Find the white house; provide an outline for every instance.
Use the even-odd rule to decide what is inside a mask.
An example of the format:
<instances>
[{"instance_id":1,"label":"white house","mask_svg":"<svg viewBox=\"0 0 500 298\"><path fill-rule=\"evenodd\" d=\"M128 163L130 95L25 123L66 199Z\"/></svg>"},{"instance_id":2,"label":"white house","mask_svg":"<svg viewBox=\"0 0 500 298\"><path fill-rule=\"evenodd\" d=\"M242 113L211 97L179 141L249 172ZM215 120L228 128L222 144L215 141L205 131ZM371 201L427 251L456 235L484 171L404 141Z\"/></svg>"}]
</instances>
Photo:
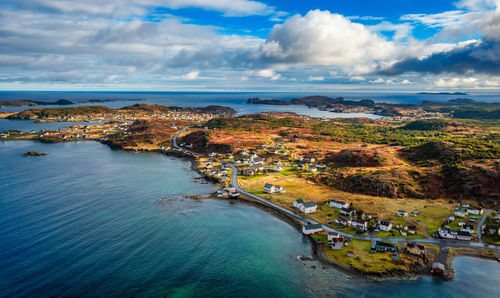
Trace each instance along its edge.
<instances>
[{"instance_id":1,"label":"white house","mask_svg":"<svg viewBox=\"0 0 500 298\"><path fill-rule=\"evenodd\" d=\"M340 214L347 216L353 216L355 214L355 210L350 208L341 208L340 210Z\"/></svg>"},{"instance_id":2,"label":"white house","mask_svg":"<svg viewBox=\"0 0 500 298\"><path fill-rule=\"evenodd\" d=\"M392 228L392 223L387 221L379 220L378 225L379 230L384 231L390 231Z\"/></svg>"},{"instance_id":3,"label":"white house","mask_svg":"<svg viewBox=\"0 0 500 298\"><path fill-rule=\"evenodd\" d=\"M482 208L469 207L468 209L467 207L467 211L469 214L478 215L482 215L484 211Z\"/></svg>"},{"instance_id":4,"label":"white house","mask_svg":"<svg viewBox=\"0 0 500 298\"><path fill-rule=\"evenodd\" d=\"M276 191L275 187L271 184L270 183L266 183L264 188L264 192L267 193L271 194L272 193L276 192Z\"/></svg>"},{"instance_id":5,"label":"white house","mask_svg":"<svg viewBox=\"0 0 500 298\"><path fill-rule=\"evenodd\" d=\"M460 231L465 232L471 233L471 235L474 231L474 227L473 226L468 224L464 224L460 229Z\"/></svg>"},{"instance_id":6,"label":"white house","mask_svg":"<svg viewBox=\"0 0 500 298\"><path fill-rule=\"evenodd\" d=\"M321 224L311 224L303 226L302 230L303 234L308 235L318 233L323 231L323 228Z\"/></svg>"},{"instance_id":7,"label":"white house","mask_svg":"<svg viewBox=\"0 0 500 298\"><path fill-rule=\"evenodd\" d=\"M402 217L406 217L408 216L408 212L403 210L398 210L397 213L398 216Z\"/></svg>"},{"instance_id":8,"label":"white house","mask_svg":"<svg viewBox=\"0 0 500 298\"><path fill-rule=\"evenodd\" d=\"M358 220L353 220L352 223L352 227L358 230L362 231L366 231L368 226L368 225L366 221Z\"/></svg>"},{"instance_id":9,"label":"white house","mask_svg":"<svg viewBox=\"0 0 500 298\"><path fill-rule=\"evenodd\" d=\"M304 202L306 203L302 203L299 207L299 210L304 213L311 213L316 212L317 208L317 204L313 202Z\"/></svg>"},{"instance_id":10,"label":"white house","mask_svg":"<svg viewBox=\"0 0 500 298\"><path fill-rule=\"evenodd\" d=\"M332 232L328 232L328 236L327 238L328 242L328 246L332 249L337 250L342 249L343 245L344 237L343 237L338 233Z\"/></svg>"},{"instance_id":11,"label":"white house","mask_svg":"<svg viewBox=\"0 0 500 298\"><path fill-rule=\"evenodd\" d=\"M278 172L282 171L284 169L279 165L277 165L273 167L273 171Z\"/></svg>"},{"instance_id":12,"label":"white house","mask_svg":"<svg viewBox=\"0 0 500 298\"><path fill-rule=\"evenodd\" d=\"M334 220L334 222L340 225L342 225L346 227L350 226L351 225L351 221L352 220L348 219L342 217L338 217L338 218Z\"/></svg>"},{"instance_id":13,"label":"white house","mask_svg":"<svg viewBox=\"0 0 500 298\"><path fill-rule=\"evenodd\" d=\"M251 158L250 157L249 165L250 167L259 166L263 167L264 165L264 163L263 159L257 156L253 156L253 154Z\"/></svg>"},{"instance_id":14,"label":"white house","mask_svg":"<svg viewBox=\"0 0 500 298\"><path fill-rule=\"evenodd\" d=\"M441 238L450 239L456 239L457 237L458 232L454 230L452 230L448 228L439 228L438 233Z\"/></svg>"},{"instance_id":15,"label":"white house","mask_svg":"<svg viewBox=\"0 0 500 298\"><path fill-rule=\"evenodd\" d=\"M462 218L467 216L467 211L463 209L455 209L454 214L457 217L462 217Z\"/></svg>"},{"instance_id":16,"label":"white house","mask_svg":"<svg viewBox=\"0 0 500 298\"><path fill-rule=\"evenodd\" d=\"M296 200L292 203L292 204L294 208L300 208L300 204L301 205L304 203L302 199L298 199Z\"/></svg>"},{"instance_id":17,"label":"white house","mask_svg":"<svg viewBox=\"0 0 500 298\"><path fill-rule=\"evenodd\" d=\"M470 241L472 238L471 234L469 232L459 231L458 230L456 237L456 239L466 241Z\"/></svg>"},{"instance_id":18,"label":"white house","mask_svg":"<svg viewBox=\"0 0 500 298\"><path fill-rule=\"evenodd\" d=\"M346 202L334 200L332 200L329 202L329 206L335 208L341 209L342 208L349 208L350 204Z\"/></svg>"}]
</instances>

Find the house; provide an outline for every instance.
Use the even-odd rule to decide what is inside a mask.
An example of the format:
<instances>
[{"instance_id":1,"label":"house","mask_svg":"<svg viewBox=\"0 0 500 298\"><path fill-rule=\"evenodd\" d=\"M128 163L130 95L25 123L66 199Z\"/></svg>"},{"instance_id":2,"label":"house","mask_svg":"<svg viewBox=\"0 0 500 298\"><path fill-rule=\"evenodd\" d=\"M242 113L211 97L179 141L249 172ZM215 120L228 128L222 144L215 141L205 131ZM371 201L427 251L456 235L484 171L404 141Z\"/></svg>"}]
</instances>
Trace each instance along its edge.
<instances>
[{"instance_id":1,"label":"house","mask_svg":"<svg viewBox=\"0 0 500 298\"><path fill-rule=\"evenodd\" d=\"M254 172L254 173L261 172L264 170L264 166L261 164L254 164L250 166L250 170Z\"/></svg>"},{"instance_id":2,"label":"house","mask_svg":"<svg viewBox=\"0 0 500 298\"><path fill-rule=\"evenodd\" d=\"M398 229L399 233L403 236L406 237L408 234L407 230L403 229Z\"/></svg>"},{"instance_id":3,"label":"house","mask_svg":"<svg viewBox=\"0 0 500 298\"><path fill-rule=\"evenodd\" d=\"M361 231L363 232L367 230L368 225L366 221L358 220L353 220L352 223L352 227L359 231Z\"/></svg>"},{"instance_id":4,"label":"house","mask_svg":"<svg viewBox=\"0 0 500 298\"><path fill-rule=\"evenodd\" d=\"M458 240L469 241L472 239L471 234L469 232L459 231L457 233L457 238Z\"/></svg>"},{"instance_id":5,"label":"house","mask_svg":"<svg viewBox=\"0 0 500 298\"><path fill-rule=\"evenodd\" d=\"M272 184L266 183L264 188L264 192L270 194L274 193L275 191L276 193L276 189Z\"/></svg>"},{"instance_id":6,"label":"house","mask_svg":"<svg viewBox=\"0 0 500 298\"><path fill-rule=\"evenodd\" d=\"M457 217L461 217L463 218L467 216L467 210L463 209L455 209L454 214Z\"/></svg>"},{"instance_id":7,"label":"house","mask_svg":"<svg viewBox=\"0 0 500 298\"><path fill-rule=\"evenodd\" d=\"M349 227L351 225L351 221L352 220L348 219L342 217L338 217L338 218L334 220L334 222L340 225L342 225L346 227Z\"/></svg>"},{"instance_id":8,"label":"house","mask_svg":"<svg viewBox=\"0 0 500 298\"><path fill-rule=\"evenodd\" d=\"M426 251L424 246L414 243L408 243L406 249L407 252L414 255L418 255L421 256L425 255Z\"/></svg>"},{"instance_id":9,"label":"house","mask_svg":"<svg viewBox=\"0 0 500 298\"><path fill-rule=\"evenodd\" d=\"M438 233L441 238L448 239L456 239L457 237L458 232L454 230L447 228L439 228Z\"/></svg>"},{"instance_id":10,"label":"house","mask_svg":"<svg viewBox=\"0 0 500 298\"><path fill-rule=\"evenodd\" d=\"M236 189L232 184L229 184L227 188L228 193L229 192L233 192L237 190Z\"/></svg>"},{"instance_id":11,"label":"house","mask_svg":"<svg viewBox=\"0 0 500 298\"><path fill-rule=\"evenodd\" d=\"M344 237L342 236L338 233L333 232L329 232L328 235L328 246L332 249L337 250L342 249L344 240Z\"/></svg>"},{"instance_id":12,"label":"house","mask_svg":"<svg viewBox=\"0 0 500 298\"><path fill-rule=\"evenodd\" d=\"M303 234L308 235L309 235L321 232L323 231L323 228L321 224L310 224L303 226L302 231Z\"/></svg>"},{"instance_id":13,"label":"house","mask_svg":"<svg viewBox=\"0 0 500 298\"><path fill-rule=\"evenodd\" d=\"M372 245L371 251L372 253L381 252L398 252L399 250L396 244L395 243L391 243L380 241L375 241L375 243L376 244Z\"/></svg>"},{"instance_id":14,"label":"house","mask_svg":"<svg viewBox=\"0 0 500 298\"><path fill-rule=\"evenodd\" d=\"M390 231L392 228L392 223L387 221L382 221L381 219L378 223L378 226L379 230L384 231Z\"/></svg>"},{"instance_id":15,"label":"house","mask_svg":"<svg viewBox=\"0 0 500 298\"><path fill-rule=\"evenodd\" d=\"M469 208L470 206L470 204L469 203L461 202L459 205L460 208Z\"/></svg>"},{"instance_id":16,"label":"house","mask_svg":"<svg viewBox=\"0 0 500 298\"><path fill-rule=\"evenodd\" d=\"M254 171L250 169L246 169L244 170L243 171L243 175L248 176L253 176L255 175L255 171Z\"/></svg>"},{"instance_id":17,"label":"house","mask_svg":"<svg viewBox=\"0 0 500 298\"><path fill-rule=\"evenodd\" d=\"M417 209L413 211L412 214L414 216L416 216L421 212Z\"/></svg>"},{"instance_id":18,"label":"house","mask_svg":"<svg viewBox=\"0 0 500 298\"><path fill-rule=\"evenodd\" d=\"M252 165L258 165L262 167L264 166L264 162L262 158L255 155L252 155L249 162L249 166L252 167L254 166Z\"/></svg>"},{"instance_id":19,"label":"house","mask_svg":"<svg viewBox=\"0 0 500 298\"><path fill-rule=\"evenodd\" d=\"M408 226L408 233L414 235L415 235L417 231L417 227L412 225L410 226Z\"/></svg>"},{"instance_id":20,"label":"house","mask_svg":"<svg viewBox=\"0 0 500 298\"><path fill-rule=\"evenodd\" d=\"M402 217L406 217L408 216L408 212L403 210L398 210L397 213L398 216Z\"/></svg>"},{"instance_id":21,"label":"house","mask_svg":"<svg viewBox=\"0 0 500 298\"><path fill-rule=\"evenodd\" d=\"M285 193L285 189L281 186L277 185L274 186L276 192L281 193Z\"/></svg>"},{"instance_id":22,"label":"house","mask_svg":"<svg viewBox=\"0 0 500 298\"><path fill-rule=\"evenodd\" d=\"M496 215L494 218L493 216L493 221L500 224L500 214Z\"/></svg>"},{"instance_id":23,"label":"house","mask_svg":"<svg viewBox=\"0 0 500 298\"><path fill-rule=\"evenodd\" d=\"M498 226L490 225L488 225L486 229L486 233L491 236L499 236L500 234L500 230Z\"/></svg>"},{"instance_id":24,"label":"house","mask_svg":"<svg viewBox=\"0 0 500 298\"><path fill-rule=\"evenodd\" d=\"M309 172L318 172L318 171L317 167L313 166L309 166L308 169Z\"/></svg>"},{"instance_id":25,"label":"house","mask_svg":"<svg viewBox=\"0 0 500 298\"><path fill-rule=\"evenodd\" d=\"M469 214L476 215L481 215L485 212L484 211L482 208L470 207L466 209Z\"/></svg>"},{"instance_id":26,"label":"house","mask_svg":"<svg viewBox=\"0 0 500 298\"><path fill-rule=\"evenodd\" d=\"M450 215L447 217L447 221L450 222L454 221L455 220L455 216L454 215Z\"/></svg>"},{"instance_id":27,"label":"house","mask_svg":"<svg viewBox=\"0 0 500 298\"><path fill-rule=\"evenodd\" d=\"M312 213L316 211L317 209L317 204L313 202L304 202L306 203L302 203L299 207L299 210L304 213Z\"/></svg>"},{"instance_id":28,"label":"house","mask_svg":"<svg viewBox=\"0 0 500 298\"><path fill-rule=\"evenodd\" d=\"M273 171L278 172L282 171L284 169L279 165L277 165L273 167Z\"/></svg>"},{"instance_id":29,"label":"house","mask_svg":"<svg viewBox=\"0 0 500 298\"><path fill-rule=\"evenodd\" d=\"M354 209L350 208L341 208L340 210L340 214L341 214L345 216L352 216L356 213Z\"/></svg>"},{"instance_id":30,"label":"house","mask_svg":"<svg viewBox=\"0 0 500 298\"><path fill-rule=\"evenodd\" d=\"M465 232L467 232L471 234L474 232L474 228L473 226L468 224L464 224L460 229L460 231Z\"/></svg>"},{"instance_id":31,"label":"house","mask_svg":"<svg viewBox=\"0 0 500 298\"><path fill-rule=\"evenodd\" d=\"M294 208L300 208L298 207L304 203L302 199L298 199L296 200L292 203L292 204Z\"/></svg>"},{"instance_id":32,"label":"house","mask_svg":"<svg viewBox=\"0 0 500 298\"><path fill-rule=\"evenodd\" d=\"M368 220L373 219L374 215L375 214L369 213L363 213L361 217L364 220Z\"/></svg>"},{"instance_id":33,"label":"house","mask_svg":"<svg viewBox=\"0 0 500 298\"><path fill-rule=\"evenodd\" d=\"M444 275L446 274L446 270L444 264L438 262L434 262L432 265L431 272L432 274L437 275Z\"/></svg>"},{"instance_id":34,"label":"house","mask_svg":"<svg viewBox=\"0 0 500 298\"><path fill-rule=\"evenodd\" d=\"M343 208L349 208L350 204L346 202L334 200L330 200L329 205L331 207L340 209Z\"/></svg>"}]
</instances>

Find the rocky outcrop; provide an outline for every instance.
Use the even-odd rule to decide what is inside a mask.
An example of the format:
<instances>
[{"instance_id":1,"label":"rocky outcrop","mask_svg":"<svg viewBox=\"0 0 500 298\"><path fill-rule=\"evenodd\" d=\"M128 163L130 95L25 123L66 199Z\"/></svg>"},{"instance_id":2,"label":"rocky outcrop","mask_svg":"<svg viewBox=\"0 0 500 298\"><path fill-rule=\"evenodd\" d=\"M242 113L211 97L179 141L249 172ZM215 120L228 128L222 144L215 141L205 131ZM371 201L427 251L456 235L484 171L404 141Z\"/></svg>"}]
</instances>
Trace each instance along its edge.
<instances>
[{"instance_id":1,"label":"rocky outcrop","mask_svg":"<svg viewBox=\"0 0 500 298\"><path fill-rule=\"evenodd\" d=\"M22 155L23 157L38 156L45 156L49 154L41 152L34 151L30 151L28 152L27 152Z\"/></svg>"}]
</instances>

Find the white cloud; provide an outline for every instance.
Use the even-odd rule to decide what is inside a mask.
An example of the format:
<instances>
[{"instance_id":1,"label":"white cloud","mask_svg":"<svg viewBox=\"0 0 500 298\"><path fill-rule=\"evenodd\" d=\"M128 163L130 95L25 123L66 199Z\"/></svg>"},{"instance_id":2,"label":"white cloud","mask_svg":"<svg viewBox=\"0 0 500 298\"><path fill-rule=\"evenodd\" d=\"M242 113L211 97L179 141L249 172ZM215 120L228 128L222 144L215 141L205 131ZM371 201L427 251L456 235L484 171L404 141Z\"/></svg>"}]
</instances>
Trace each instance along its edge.
<instances>
[{"instance_id":1,"label":"white cloud","mask_svg":"<svg viewBox=\"0 0 500 298\"><path fill-rule=\"evenodd\" d=\"M364 77L360 76L355 76L348 78L352 81L361 82L359 81L364 81L365 79Z\"/></svg>"},{"instance_id":2,"label":"white cloud","mask_svg":"<svg viewBox=\"0 0 500 298\"><path fill-rule=\"evenodd\" d=\"M193 71L191 72L190 72L182 76L181 78L187 80L194 80L198 78L199 77L199 73L201 72L197 71Z\"/></svg>"},{"instance_id":3,"label":"white cloud","mask_svg":"<svg viewBox=\"0 0 500 298\"><path fill-rule=\"evenodd\" d=\"M290 18L283 24L275 25L271 31L262 49L263 60L275 63L307 63L340 67L349 72L364 72L374 68L378 60L384 60L392 57L396 49L394 44L370 30L364 25L352 22L343 16L325 11L314 10L309 12L304 16L296 15Z\"/></svg>"},{"instance_id":4,"label":"white cloud","mask_svg":"<svg viewBox=\"0 0 500 298\"><path fill-rule=\"evenodd\" d=\"M308 81L324 81L324 77L322 76L310 76L308 79Z\"/></svg>"}]
</instances>

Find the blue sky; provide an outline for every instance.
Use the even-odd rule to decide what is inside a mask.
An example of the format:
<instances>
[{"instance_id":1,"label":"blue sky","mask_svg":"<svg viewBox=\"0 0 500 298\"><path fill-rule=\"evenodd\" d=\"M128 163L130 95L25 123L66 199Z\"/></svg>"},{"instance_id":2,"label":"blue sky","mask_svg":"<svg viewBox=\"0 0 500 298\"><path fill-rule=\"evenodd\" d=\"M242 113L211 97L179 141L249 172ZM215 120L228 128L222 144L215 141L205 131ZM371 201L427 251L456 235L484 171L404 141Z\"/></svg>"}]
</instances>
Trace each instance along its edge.
<instances>
[{"instance_id":1,"label":"blue sky","mask_svg":"<svg viewBox=\"0 0 500 298\"><path fill-rule=\"evenodd\" d=\"M498 91L500 84L500 0L435 0L323 1L187 0L89 0L85 1L59 0L0 0L0 88L4 90L126 90L205 91L319 91L366 90L374 91L475 90Z\"/></svg>"}]
</instances>

